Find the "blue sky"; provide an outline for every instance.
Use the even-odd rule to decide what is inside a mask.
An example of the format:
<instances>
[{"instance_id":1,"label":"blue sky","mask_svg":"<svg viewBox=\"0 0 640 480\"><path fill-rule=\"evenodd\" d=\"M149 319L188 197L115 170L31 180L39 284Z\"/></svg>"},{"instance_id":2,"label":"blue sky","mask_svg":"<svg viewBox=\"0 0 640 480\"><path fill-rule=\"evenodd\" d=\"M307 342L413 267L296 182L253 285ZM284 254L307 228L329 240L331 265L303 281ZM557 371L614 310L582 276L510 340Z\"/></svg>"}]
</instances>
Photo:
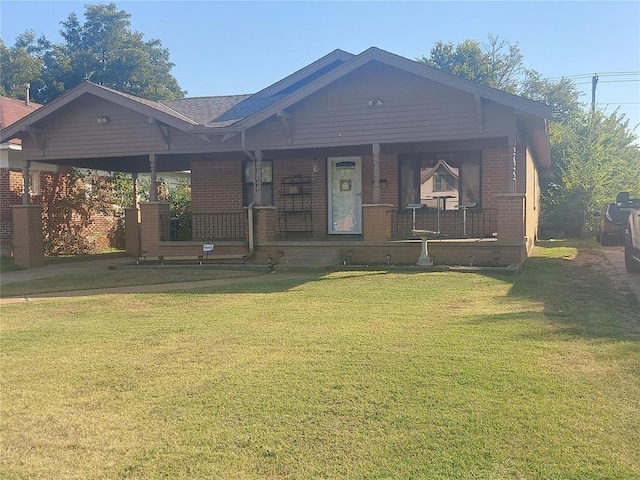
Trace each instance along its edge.
<instances>
[{"instance_id":1,"label":"blue sky","mask_svg":"<svg viewBox=\"0 0 640 480\"><path fill-rule=\"evenodd\" d=\"M356 54L375 46L411 59L428 54L434 42L441 41L457 43L468 38L485 42L491 33L520 46L526 66L549 78L586 75L575 80L584 93L583 101L591 102L591 75L598 72L597 102L609 112L618 107L630 120L632 127L640 123L640 2L590 1L549 2L537 1L508 2L458 1L441 2L421 1L364 1L260 2L169 1L116 1L117 7L131 14L131 28L144 34L144 40L159 39L170 52L171 61L176 65L172 72L189 96L200 96L254 93L301 68L337 48ZM60 22L76 11L82 22L85 3L109 3L85 1L4 1L0 2L0 34L6 45L12 45L17 35L29 28L55 42L60 41ZM635 75L614 75L622 72L635 72ZM640 136L640 126L634 132Z\"/></svg>"}]
</instances>

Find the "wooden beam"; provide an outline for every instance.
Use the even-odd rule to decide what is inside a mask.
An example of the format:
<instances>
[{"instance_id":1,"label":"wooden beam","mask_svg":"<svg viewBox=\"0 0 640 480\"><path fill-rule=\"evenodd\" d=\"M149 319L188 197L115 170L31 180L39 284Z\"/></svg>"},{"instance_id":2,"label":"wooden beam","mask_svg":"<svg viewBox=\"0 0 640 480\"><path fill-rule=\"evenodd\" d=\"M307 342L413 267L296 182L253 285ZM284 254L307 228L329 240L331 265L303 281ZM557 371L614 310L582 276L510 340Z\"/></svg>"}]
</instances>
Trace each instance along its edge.
<instances>
[{"instance_id":1,"label":"wooden beam","mask_svg":"<svg viewBox=\"0 0 640 480\"><path fill-rule=\"evenodd\" d=\"M168 151L170 148L169 129L168 125L165 124L152 117L148 118L149 123L156 126L163 140L166 145Z\"/></svg>"},{"instance_id":2,"label":"wooden beam","mask_svg":"<svg viewBox=\"0 0 640 480\"><path fill-rule=\"evenodd\" d=\"M284 110L277 111L277 116L280 120L282 124L286 134L287 135L288 145L292 145L292 130L291 126L292 114Z\"/></svg>"},{"instance_id":3,"label":"wooden beam","mask_svg":"<svg viewBox=\"0 0 640 480\"><path fill-rule=\"evenodd\" d=\"M30 125L26 126L24 130L29 134L31 138L41 151L44 157L44 151L43 132L44 132L43 128Z\"/></svg>"},{"instance_id":4,"label":"wooden beam","mask_svg":"<svg viewBox=\"0 0 640 480\"><path fill-rule=\"evenodd\" d=\"M479 94L475 94L474 97L476 108L476 113L478 128L478 133L483 133L484 131L483 98Z\"/></svg>"}]
</instances>

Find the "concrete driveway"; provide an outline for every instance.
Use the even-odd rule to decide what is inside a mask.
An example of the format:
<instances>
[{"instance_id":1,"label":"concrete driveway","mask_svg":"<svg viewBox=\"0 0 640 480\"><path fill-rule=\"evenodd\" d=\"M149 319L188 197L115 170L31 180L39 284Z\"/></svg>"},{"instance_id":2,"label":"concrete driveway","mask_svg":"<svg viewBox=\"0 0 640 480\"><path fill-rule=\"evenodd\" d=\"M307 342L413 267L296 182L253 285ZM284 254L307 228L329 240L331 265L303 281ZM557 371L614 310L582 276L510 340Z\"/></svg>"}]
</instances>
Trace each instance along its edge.
<instances>
[{"instance_id":1,"label":"concrete driveway","mask_svg":"<svg viewBox=\"0 0 640 480\"><path fill-rule=\"evenodd\" d=\"M624 263L624 246L603 246L602 250L607 258L623 281L627 284L640 303L640 274L632 274L627 272Z\"/></svg>"}]
</instances>

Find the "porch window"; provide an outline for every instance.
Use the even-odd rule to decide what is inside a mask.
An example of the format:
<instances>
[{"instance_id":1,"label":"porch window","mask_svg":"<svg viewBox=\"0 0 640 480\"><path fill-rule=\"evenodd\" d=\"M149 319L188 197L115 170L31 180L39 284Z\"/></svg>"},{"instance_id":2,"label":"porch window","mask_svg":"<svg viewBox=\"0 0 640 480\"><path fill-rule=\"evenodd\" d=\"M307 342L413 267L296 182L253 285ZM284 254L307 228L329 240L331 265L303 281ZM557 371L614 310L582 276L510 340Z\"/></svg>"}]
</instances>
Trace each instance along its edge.
<instances>
[{"instance_id":1,"label":"porch window","mask_svg":"<svg viewBox=\"0 0 640 480\"><path fill-rule=\"evenodd\" d=\"M244 162L243 167L243 203L246 207L254 201L255 183L255 163L249 160ZM272 160L262 160L262 201L264 205L273 205L273 175Z\"/></svg>"},{"instance_id":2,"label":"porch window","mask_svg":"<svg viewBox=\"0 0 640 480\"><path fill-rule=\"evenodd\" d=\"M399 204L402 211L410 204L422 204L430 208L438 208L448 210L456 209L458 204L473 203L480 207L481 195L481 152L474 151L470 152L430 153L405 154L399 156L399 175L400 181Z\"/></svg>"}]
</instances>

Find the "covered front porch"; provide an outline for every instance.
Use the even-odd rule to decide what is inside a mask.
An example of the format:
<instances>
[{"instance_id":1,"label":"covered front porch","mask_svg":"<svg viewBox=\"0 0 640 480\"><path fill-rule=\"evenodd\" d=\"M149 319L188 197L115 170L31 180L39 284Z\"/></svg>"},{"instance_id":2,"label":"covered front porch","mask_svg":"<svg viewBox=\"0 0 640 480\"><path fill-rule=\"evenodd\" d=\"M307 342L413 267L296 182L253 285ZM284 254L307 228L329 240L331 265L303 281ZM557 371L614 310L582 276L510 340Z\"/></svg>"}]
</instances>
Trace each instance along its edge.
<instances>
[{"instance_id":1,"label":"covered front porch","mask_svg":"<svg viewBox=\"0 0 640 480\"><path fill-rule=\"evenodd\" d=\"M398 212L395 206L390 204L362 204L363 228L362 234L318 237L300 235L296 238L288 238L279 228L279 211L277 206L251 206L238 213L217 214L211 217L218 220L210 235L183 240L171 240L171 220L166 203L146 203L140 205L139 218L137 209L127 211L127 250L133 256L145 261L178 261L190 263L253 263L270 265L319 267L345 265L416 265L422 253L422 240L413 233L413 213ZM524 214L524 194L505 194L501 200L492 223L489 219L491 213L480 211L467 216L465 235L464 211L440 212L440 234L437 233L438 212L425 211L415 215L415 230L427 230L433 232L427 241L429 257L433 265L458 265L503 266L521 263L526 257L526 241L523 227L518 235L509 219ZM496 231L488 234L477 233L494 226ZM131 233L138 230L139 237Z\"/></svg>"}]
</instances>

